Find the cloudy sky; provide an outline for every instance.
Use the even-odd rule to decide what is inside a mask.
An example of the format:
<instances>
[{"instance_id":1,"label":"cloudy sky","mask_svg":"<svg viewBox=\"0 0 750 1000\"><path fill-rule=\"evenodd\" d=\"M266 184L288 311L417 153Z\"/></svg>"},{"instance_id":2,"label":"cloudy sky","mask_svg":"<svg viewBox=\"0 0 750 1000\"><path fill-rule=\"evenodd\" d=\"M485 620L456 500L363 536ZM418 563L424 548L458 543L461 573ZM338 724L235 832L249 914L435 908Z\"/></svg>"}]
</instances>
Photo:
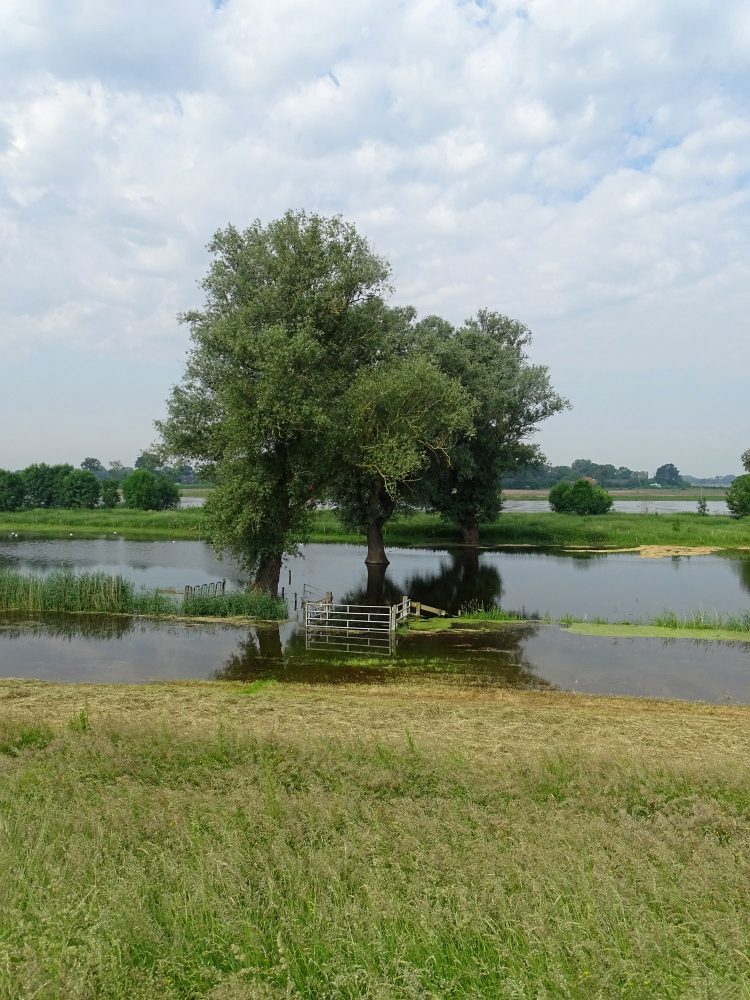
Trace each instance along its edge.
<instances>
[{"instance_id":1,"label":"cloudy sky","mask_svg":"<svg viewBox=\"0 0 750 1000\"><path fill-rule=\"evenodd\" d=\"M649 469L670 460L686 473L709 475L740 471L739 453L750 445L750 75L750 5L741 0L309 0L2 0L0 12L0 467L96 457L130 463L154 438L152 423L180 374L188 340L175 314L201 302L197 283L207 266L206 242L217 227L274 218L290 207L345 215L393 265L394 300L458 322L484 305L523 320L534 332L533 359L549 366L555 386L573 402L573 410L546 423L539 440L554 464L580 457Z\"/></svg>"}]
</instances>

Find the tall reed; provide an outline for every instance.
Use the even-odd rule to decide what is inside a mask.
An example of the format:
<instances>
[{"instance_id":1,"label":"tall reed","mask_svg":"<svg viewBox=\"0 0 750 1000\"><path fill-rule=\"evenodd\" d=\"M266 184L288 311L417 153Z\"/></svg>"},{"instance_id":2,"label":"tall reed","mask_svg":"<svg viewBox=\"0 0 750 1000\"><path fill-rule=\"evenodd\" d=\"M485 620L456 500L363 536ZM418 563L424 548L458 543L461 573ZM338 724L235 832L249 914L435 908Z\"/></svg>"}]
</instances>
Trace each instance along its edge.
<instances>
[{"instance_id":1,"label":"tall reed","mask_svg":"<svg viewBox=\"0 0 750 1000\"><path fill-rule=\"evenodd\" d=\"M76 574L69 571L57 571L45 577L0 570L0 610L32 612L119 613L162 615L176 612L175 604L157 590L137 590L132 582L119 576L111 576L102 572Z\"/></svg>"},{"instance_id":2,"label":"tall reed","mask_svg":"<svg viewBox=\"0 0 750 1000\"><path fill-rule=\"evenodd\" d=\"M284 620L288 613L285 601L265 593L249 592L232 592L222 595L193 595L178 602L156 589L138 590L132 582L120 576L111 576L102 572L77 574L70 571L57 571L45 577L0 570L0 612L66 612L84 614L136 614L154 616L180 615L195 617L250 617L271 620Z\"/></svg>"},{"instance_id":3,"label":"tall reed","mask_svg":"<svg viewBox=\"0 0 750 1000\"><path fill-rule=\"evenodd\" d=\"M216 617L250 617L269 620L285 620L288 615L288 609L285 601L281 598L275 598L266 593L251 591L237 591L218 595L194 594L183 599L181 609L182 615L197 617L205 616Z\"/></svg>"}]
</instances>

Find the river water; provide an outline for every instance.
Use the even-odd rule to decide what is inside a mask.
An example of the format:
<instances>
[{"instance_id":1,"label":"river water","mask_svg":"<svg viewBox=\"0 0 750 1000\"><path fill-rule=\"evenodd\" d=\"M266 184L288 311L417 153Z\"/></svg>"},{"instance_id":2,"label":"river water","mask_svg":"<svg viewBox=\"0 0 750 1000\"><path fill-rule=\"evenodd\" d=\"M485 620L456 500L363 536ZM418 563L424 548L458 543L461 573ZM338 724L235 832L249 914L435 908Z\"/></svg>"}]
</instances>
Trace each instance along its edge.
<instances>
[{"instance_id":1,"label":"river water","mask_svg":"<svg viewBox=\"0 0 750 1000\"><path fill-rule=\"evenodd\" d=\"M299 618L303 593L332 591L338 601L375 603L396 601L403 594L454 613L467 606L494 605L539 617L543 615L643 619L669 608L683 614L702 609L734 614L750 606L750 558L688 557L654 560L627 553L602 555L549 552L426 549L391 549L388 571L367 569L362 547L346 545L307 545L298 556L285 560L282 578L292 620L269 629L250 630L223 626L163 625L126 619L44 619L7 615L0 617L0 676L83 681L139 681L182 678L251 679L270 675L281 680L309 679L387 681L406 672L457 674L484 683L750 703L750 644L585 637L539 622L490 630L455 629L441 634L411 634L400 640L393 658L340 658L307 649ZM43 574L62 568L120 573L140 585L173 590L225 578L229 587L241 587L243 573L232 561L219 561L204 542L142 542L104 538L92 540L7 539L0 541L0 567Z\"/></svg>"},{"instance_id":2,"label":"river water","mask_svg":"<svg viewBox=\"0 0 750 1000\"><path fill-rule=\"evenodd\" d=\"M358 545L312 544L303 546L298 556L285 559L281 580L292 613L301 606L305 592L319 594L330 591L338 601L375 604L396 602L403 594L455 614L466 606L496 606L540 617L570 614L614 620L647 618L668 608L684 615L703 608L733 613L747 608L750 601L750 559L699 556L649 560L632 553L594 554L556 551L389 548L391 562L386 571L364 566L364 549ZM224 578L232 588L244 585L241 568L231 560L220 561L204 542L147 542L108 537L99 539L5 539L0 542L0 566L42 575L61 568L122 574L138 585L178 590Z\"/></svg>"}]
</instances>

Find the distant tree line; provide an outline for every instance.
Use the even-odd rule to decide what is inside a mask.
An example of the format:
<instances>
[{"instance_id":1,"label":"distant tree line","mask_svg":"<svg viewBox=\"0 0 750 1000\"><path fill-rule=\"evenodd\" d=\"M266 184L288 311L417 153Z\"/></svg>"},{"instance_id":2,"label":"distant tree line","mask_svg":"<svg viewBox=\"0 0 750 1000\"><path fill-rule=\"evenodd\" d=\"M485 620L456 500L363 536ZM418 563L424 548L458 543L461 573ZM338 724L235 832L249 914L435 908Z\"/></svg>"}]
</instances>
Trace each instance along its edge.
<instances>
[{"instance_id":1,"label":"distant tree line","mask_svg":"<svg viewBox=\"0 0 750 1000\"><path fill-rule=\"evenodd\" d=\"M100 506L112 508L121 503L121 492L127 506L142 509L169 509L179 505L179 491L175 483L166 477L146 470L132 470L120 480L113 478L100 479L91 468L76 468L68 464L49 465L44 463L35 463L20 471L0 470L0 512L11 512L23 510L59 508L70 509L92 509Z\"/></svg>"},{"instance_id":2,"label":"distant tree line","mask_svg":"<svg viewBox=\"0 0 750 1000\"><path fill-rule=\"evenodd\" d=\"M626 467L616 467L611 464L600 464L587 459L576 459L571 466L542 464L530 464L514 472L503 474L503 488L508 489L548 489L560 482L573 482L582 478L589 478L607 489L637 489L652 486L676 489L685 489L694 485L729 486L735 477L730 475L705 479L682 475L673 463L666 463L658 467L652 478L646 470L632 470Z\"/></svg>"},{"instance_id":3,"label":"distant tree line","mask_svg":"<svg viewBox=\"0 0 750 1000\"><path fill-rule=\"evenodd\" d=\"M111 461L108 468L98 459L94 457L85 457L81 463L81 469L92 472L101 482L108 479L120 483L135 470L146 470L183 485L197 483L197 478L192 467L188 465L172 466L165 463L156 452L147 450L141 452L135 460L134 466L127 466L118 460Z\"/></svg>"}]
</instances>

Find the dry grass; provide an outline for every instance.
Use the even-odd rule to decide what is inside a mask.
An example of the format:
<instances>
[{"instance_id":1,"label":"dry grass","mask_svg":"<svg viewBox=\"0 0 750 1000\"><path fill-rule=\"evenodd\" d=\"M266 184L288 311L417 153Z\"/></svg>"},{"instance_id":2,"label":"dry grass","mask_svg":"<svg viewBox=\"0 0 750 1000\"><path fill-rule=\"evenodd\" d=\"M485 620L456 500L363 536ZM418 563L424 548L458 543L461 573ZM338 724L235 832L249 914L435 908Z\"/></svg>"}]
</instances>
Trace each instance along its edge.
<instances>
[{"instance_id":1,"label":"dry grass","mask_svg":"<svg viewBox=\"0 0 750 1000\"><path fill-rule=\"evenodd\" d=\"M462 748L482 756L537 755L554 747L562 752L576 749L598 754L626 752L652 765L696 761L721 765L730 754L746 753L750 763L750 706L715 706L675 701L589 696L583 694L463 687L420 679L416 683L364 686L286 685L264 682L249 684L197 682L139 685L76 685L0 679L0 716L24 721L40 721L58 728L85 706L93 724L151 728L168 726L186 734L226 725L239 735L268 735L291 740L371 738L402 746L407 731L425 746L448 750Z\"/></svg>"},{"instance_id":2,"label":"dry grass","mask_svg":"<svg viewBox=\"0 0 750 1000\"><path fill-rule=\"evenodd\" d=\"M747 997L750 972L750 708L467 688L424 682L383 687L197 683L139 686L80 686L0 681L1 868L5 903L0 928L0 997L138 1000L274 998L474 998Z\"/></svg>"}]
</instances>

